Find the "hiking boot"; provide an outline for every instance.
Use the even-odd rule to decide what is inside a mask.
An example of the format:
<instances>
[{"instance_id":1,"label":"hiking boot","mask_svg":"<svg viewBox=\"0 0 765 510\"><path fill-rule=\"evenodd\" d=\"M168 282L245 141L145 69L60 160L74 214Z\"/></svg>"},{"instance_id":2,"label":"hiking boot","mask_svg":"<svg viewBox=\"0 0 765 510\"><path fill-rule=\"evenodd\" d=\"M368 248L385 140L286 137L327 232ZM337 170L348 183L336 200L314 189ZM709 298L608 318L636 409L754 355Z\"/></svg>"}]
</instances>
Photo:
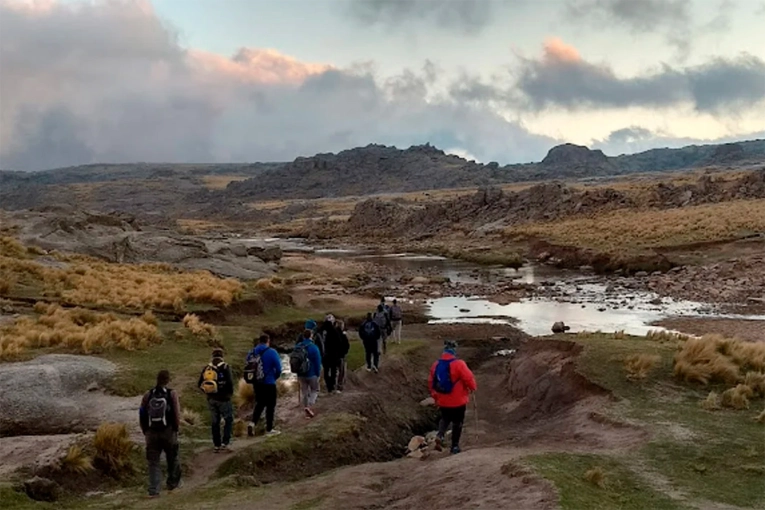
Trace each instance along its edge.
<instances>
[{"instance_id":1,"label":"hiking boot","mask_svg":"<svg viewBox=\"0 0 765 510\"><path fill-rule=\"evenodd\" d=\"M343 391L339 389L334 392L337 394L342 394Z\"/></svg>"},{"instance_id":2,"label":"hiking boot","mask_svg":"<svg viewBox=\"0 0 765 510\"><path fill-rule=\"evenodd\" d=\"M273 429L270 431L266 432L266 436L271 437L277 436L282 433L279 430Z\"/></svg>"},{"instance_id":3,"label":"hiking boot","mask_svg":"<svg viewBox=\"0 0 765 510\"><path fill-rule=\"evenodd\" d=\"M253 422L249 422L247 428L247 433L248 437L254 437L255 435L255 423Z\"/></svg>"},{"instance_id":4,"label":"hiking boot","mask_svg":"<svg viewBox=\"0 0 765 510\"><path fill-rule=\"evenodd\" d=\"M451 455L458 454L462 451L461 450L459 446L452 446L452 447L450 451Z\"/></svg>"},{"instance_id":5,"label":"hiking boot","mask_svg":"<svg viewBox=\"0 0 765 510\"><path fill-rule=\"evenodd\" d=\"M368 372L372 372L373 368L372 370L372 367L366 367L366 371Z\"/></svg>"},{"instance_id":6,"label":"hiking boot","mask_svg":"<svg viewBox=\"0 0 765 510\"><path fill-rule=\"evenodd\" d=\"M379 368L377 367L373 367L373 369L372 369L374 373L377 373L375 374L379 373Z\"/></svg>"},{"instance_id":7,"label":"hiking boot","mask_svg":"<svg viewBox=\"0 0 765 510\"><path fill-rule=\"evenodd\" d=\"M172 487L168 486L167 489L167 490L171 492L177 489L183 488L184 483L182 479L181 481L179 481L178 485Z\"/></svg>"},{"instance_id":8,"label":"hiking boot","mask_svg":"<svg viewBox=\"0 0 765 510\"><path fill-rule=\"evenodd\" d=\"M220 453L221 449L221 446L215 446L214 449L214 453Z\"/></svg>"},{"instance_id":9,"label":"hiking boot","mask_svg":"<svg viewBox=\"0 0 765 510\"><path fill-rule=\"evenodd\" d=\"M226 444L224 445L222 445L220 449L221 452L228 453L232 452L230 445Z\"/></svg>"},{"instance_id":10,"label":"hiking boot","mask_svg":"<svg viewBox=\"0 0 765 510\"><path fill-rule=\"evenodd\" d=\"M306 407L304 410L305 414L310 418L314 418L315 417L315 413L310 408Z\"/></svg>"},{"instance_id":11,"label":"hiking boot","mask_svg":"<svg viewBox=\"0 0 765 510\"><path fill-rule=\"evenodd\" d=\"M443 450L443 443L444 441L442 437L438 436L437 436L435 440L435 447L436 451L440 451L439 452Z\"/></svg>"}]
</instances>

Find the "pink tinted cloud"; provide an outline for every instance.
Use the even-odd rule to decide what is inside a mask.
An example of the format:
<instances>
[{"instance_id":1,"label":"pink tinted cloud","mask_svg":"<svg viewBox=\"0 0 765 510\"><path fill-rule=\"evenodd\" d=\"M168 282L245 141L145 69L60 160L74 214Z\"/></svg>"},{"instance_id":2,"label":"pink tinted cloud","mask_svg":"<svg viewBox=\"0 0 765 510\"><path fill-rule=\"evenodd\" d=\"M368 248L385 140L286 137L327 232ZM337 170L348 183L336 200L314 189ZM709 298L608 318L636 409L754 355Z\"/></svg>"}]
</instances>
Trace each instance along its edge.
<instances>
[{"instance_id":1,"label":"pink tinted cloud","mask_svg":"<svg viewBox=\"0 0 765 510\"><path fill-rule=\"evenodd\" d=\"M333 67L326 64L306 63L272 49L241 48L232 58L227 58L221 55L200 50L190 50L188 54L191 65L200 72L206 74L211 78L231 78L246 83L273 84L299 84L311 75L320 74Z\"/></svg>"},{"instance_id":2,"label":"pink tinted cloud","mask_svg":"<svg viewBox=\"0 0 765 510\"><path fill-rule=\"evenodd\" d=\"M558 37L550 37L545 40L544 47L544 56L545 60L556 62L574 63L579 62L582 60L580 53L576 48L566 43Z\"/></svg>"}]
</instances>

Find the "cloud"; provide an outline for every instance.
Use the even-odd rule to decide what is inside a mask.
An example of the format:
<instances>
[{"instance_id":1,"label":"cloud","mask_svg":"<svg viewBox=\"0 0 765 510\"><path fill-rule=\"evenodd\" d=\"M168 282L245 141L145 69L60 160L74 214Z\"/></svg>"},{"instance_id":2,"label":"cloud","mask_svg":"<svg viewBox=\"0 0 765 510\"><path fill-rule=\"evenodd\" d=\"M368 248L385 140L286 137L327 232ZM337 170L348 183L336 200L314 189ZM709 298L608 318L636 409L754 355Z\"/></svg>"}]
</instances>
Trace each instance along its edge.
<instances>
[{"instance_id":1,"label":"cloud","mask_svg":"<svg viewBox=\"0 0 765 510\"><path fill-rule=\"evenodd\" d=\"M411 21L419 21L428 23L440 28L448 30L456 29L467 35L474 35L478 33L493 20L494 10L501 4L510 3L506 0L354 0L350 0L347 4L347 12L360 23L367 25L382 25L390 29L396 29Z\"/></svg>"},{"instance_id":2,"label":"cloud","mask_svg":"<svg viewBox=\"0 0 765 510\"><path fill-rule=\"evenodd\" d=\"M703 139L687 137L679 137L661 132L657 132L638 126L631 126L611 132L606 138L599 140L593 140L591 145L593 149L600 149L608 155L613 156L624 154L630 154L644 151L659 147L678 148L690 145L717 144L733 142L743 139L765 139L765 131L742 134L735 137L724 137L712 139Z\"/></svg>"},{"instance_id":3,"label":"cloud","mask_svg":"<svg viewBox=\"0 0 765 510\"><path fill-rule=\"evenodd\" d=\"M654 70L630 77L619 77L608 64L594 64L583 59L575 49L554 38L546 43L542 57L538 59L523 59L516 86L524 95L529 107L538 110L553 106L561 106L572 109L583 108L617 108L634 106L657 107L668 107L690 103L699 112L727 115L750 107L765 100L765 62L758 57L746 54L728 59L718 58L696 66L674 68L665 64ZM494 91L495 96L502 95Z\"/></svg>"},{"instance_id":4,"label":"cloud","mask_svg":"<svg viewBox=\"0 0 765 510\"><path fill-rule=\"evenodd\" d=\"M282 161L319 152L336 151L373 142L405 146L427 142L443 147L460 147L482 160L508 162L540 159L555 140L529 133L519 123L509 122L484 105L455 101L448 97L432 99L430 91L440 71L428 61L422 69L408 70L381 82L370 65L339 69L320 63L306 63L272 50L243 48L230 58L180 46L174 31L158 18L147 2L37 3L0 1L0 168L27 170L96 162L181 162Z\"/></svg>"}]
</instances>

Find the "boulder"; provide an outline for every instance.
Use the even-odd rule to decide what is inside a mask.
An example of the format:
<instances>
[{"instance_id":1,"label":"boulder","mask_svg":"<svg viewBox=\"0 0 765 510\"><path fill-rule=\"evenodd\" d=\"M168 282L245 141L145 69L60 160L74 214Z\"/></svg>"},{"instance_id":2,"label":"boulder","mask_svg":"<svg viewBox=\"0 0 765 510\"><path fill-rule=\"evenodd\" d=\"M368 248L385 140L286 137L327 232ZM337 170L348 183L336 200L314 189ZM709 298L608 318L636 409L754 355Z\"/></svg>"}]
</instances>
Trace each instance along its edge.
<instances>
[{"instance_id":1,"label":"boulder","mask_svg":"<svg viewBox=\"0 0 765 510\"><path fill-rule=\"evenodd\" d=\"M425 437L421 436L413 436L408 444L407 451L409 452L413 452L427 446Z\"/></svg>"},{"instance_id":2,"label":"boulder","mask_svg":"<svg viewBox=\"0 0 765 510\"><path fill-rule=\"evenodd\" d=\"M59 484L52 480L37 476L24 482L23 485L25 493L32 499L37 501L54 502L61 498L62 490Z\"/></svg>"},{"instance_id":3,"label":"boulder","mask_svg":"<svg viewBox=\"0 0 765 510\"><path fill-rule=\"evenodd\" d=\"M266 262L277 262L281 260L283 252L280 246L252 246L247 249L247 254L258 258Z\"/></svg>"},{"instance_id":4,"label":"boulder","mask_svg":"<svg viewBox=\"0 0 765 510\"><path fill-rule=\"evenodd\" d=\"M553 324L552 328L552 332L557 334L560 333L564 333L569 330L570 330L570 327L566 325L562 321L558 321Z\"/></svg>"},{"instance_id":5,"label":"boulder","mask_svg":"<svg viewBox=\"0 0 765 510\"><path fill-rule=\"evenodd\" d=\"M67 433L84 430L98 424L99 418L93 415L93 394L87 391L92 384L101 385L116 374L117 368L113 363L99 358L73 355L45 355L30 361L0 364L0 436Z\"/></svg>"}]
</instances>

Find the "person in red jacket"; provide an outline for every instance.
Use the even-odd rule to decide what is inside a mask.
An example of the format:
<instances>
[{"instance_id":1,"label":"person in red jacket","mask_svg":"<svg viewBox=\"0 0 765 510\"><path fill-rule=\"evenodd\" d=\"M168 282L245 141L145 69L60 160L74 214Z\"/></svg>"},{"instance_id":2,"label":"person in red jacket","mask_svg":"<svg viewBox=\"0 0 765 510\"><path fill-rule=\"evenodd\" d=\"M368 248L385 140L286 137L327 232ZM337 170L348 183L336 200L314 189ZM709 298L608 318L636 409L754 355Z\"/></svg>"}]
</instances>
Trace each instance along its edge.
<instances>
[{"instance_id":1,"label":"person in red jacket","mask_svg":"<svg viewBox=\"0 0 765 510\"><path fill-rule=\"evenodd\" d=\"M456 454L460 452L459 442L464 421L467 405L470 399L470 394L478 389L474 376L464 361L457 359L456 354L457 343L453 341L446 341L444 351L439 360L435 362L431 368L429 380L429 386L430 392L440 410L441 414L438 433L436 439L436 449L440 451L443 447L444 437L450 424L452 424L452 442L451 453Z\"/></svg>"}]
</instances>

